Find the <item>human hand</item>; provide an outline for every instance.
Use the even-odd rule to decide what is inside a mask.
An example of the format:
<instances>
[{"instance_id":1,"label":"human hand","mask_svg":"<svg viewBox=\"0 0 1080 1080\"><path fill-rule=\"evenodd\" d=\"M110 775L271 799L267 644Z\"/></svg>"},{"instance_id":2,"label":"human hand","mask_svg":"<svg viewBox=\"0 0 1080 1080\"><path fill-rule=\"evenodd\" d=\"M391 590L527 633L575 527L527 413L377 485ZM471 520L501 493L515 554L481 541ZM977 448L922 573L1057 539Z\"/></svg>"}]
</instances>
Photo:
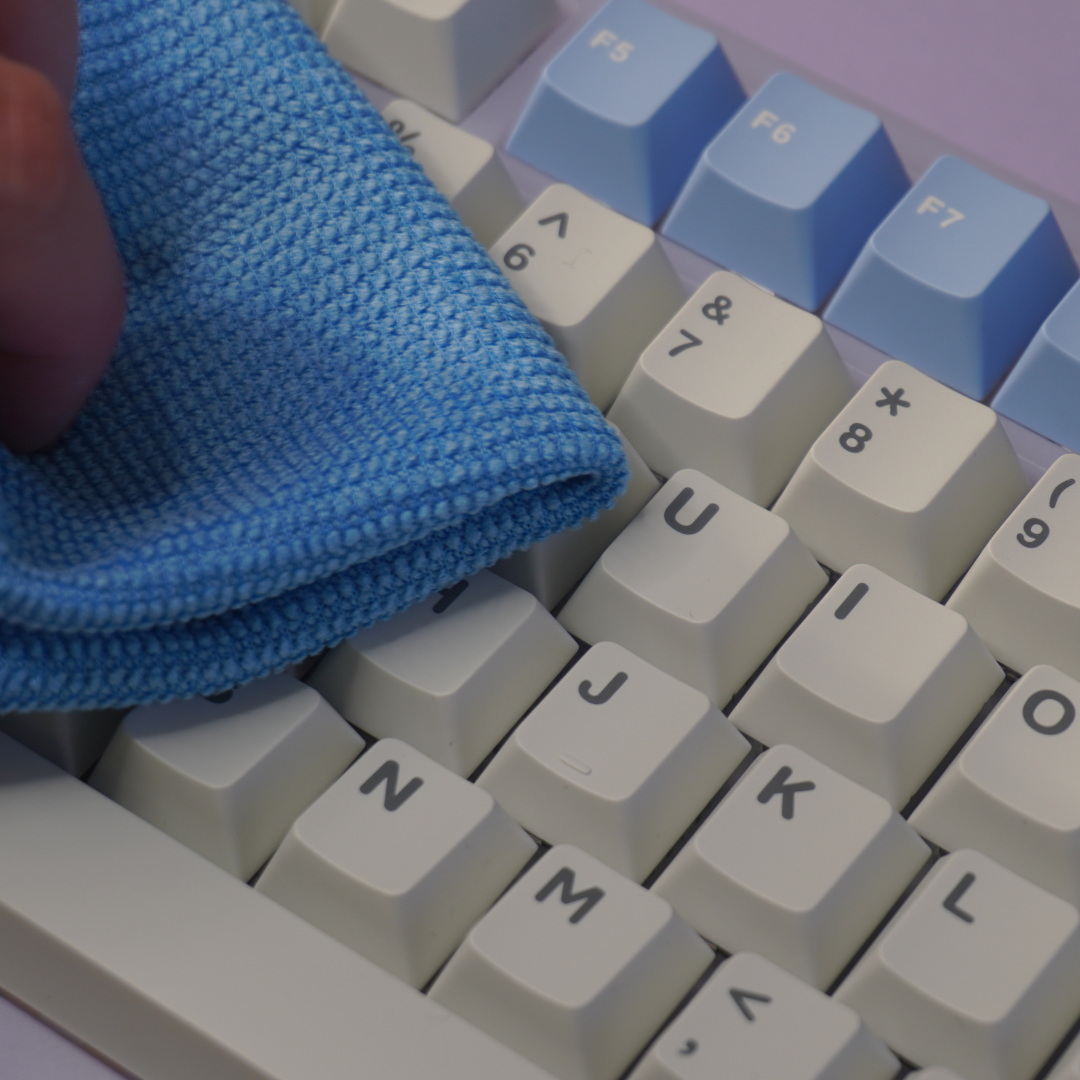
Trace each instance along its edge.
<instances>
[{"instance_id":1,"label":"human hand","mask_svg":"<svg viewBox=\"0 0 1080 1080\"><path fill-rule=\"evenodd\" d=\"M76 145L68 117L78 53L77 0L0 0L0 441L19 453L47 448L69 427L106 368L122 325L125 299L122 269L101 202Z\"/></svg>"}]
</instances>

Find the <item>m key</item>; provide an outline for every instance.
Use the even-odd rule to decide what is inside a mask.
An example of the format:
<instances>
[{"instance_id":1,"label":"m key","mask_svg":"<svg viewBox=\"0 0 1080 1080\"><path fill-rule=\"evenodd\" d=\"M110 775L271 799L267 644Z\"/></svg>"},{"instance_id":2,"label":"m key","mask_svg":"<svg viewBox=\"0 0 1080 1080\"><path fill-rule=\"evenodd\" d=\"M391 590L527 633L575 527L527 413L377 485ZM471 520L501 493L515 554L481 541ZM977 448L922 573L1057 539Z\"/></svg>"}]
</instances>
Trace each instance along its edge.
<instances>
[{"instance_id":1,"label":"m key","mask_svg":"<svg viewBox=\"0 0 1080 1080\"><path fill-rule=\"evenodd\" d=\"M616 1080L710 964L712 951L665 902L571 845L557 845L536 862L480 920L434 982L429 996L563 1080Z\"/></svg>"}]
</instances>

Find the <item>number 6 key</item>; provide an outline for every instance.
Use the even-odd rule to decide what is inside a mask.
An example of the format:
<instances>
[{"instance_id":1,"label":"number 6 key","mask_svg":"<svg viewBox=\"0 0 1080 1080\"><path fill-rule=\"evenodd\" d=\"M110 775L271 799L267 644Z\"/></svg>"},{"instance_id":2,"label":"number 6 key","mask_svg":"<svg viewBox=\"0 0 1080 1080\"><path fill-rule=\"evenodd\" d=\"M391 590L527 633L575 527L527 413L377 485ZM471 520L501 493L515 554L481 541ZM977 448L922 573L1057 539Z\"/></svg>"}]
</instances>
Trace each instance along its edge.
<instances>
[{"instance_id":1,"label":"number 6 key","mask_svg":"<svg viewBox=\"0 0 1080 1080\"><path fill-rule=\"evenodd\" d=\"M898 360L884 363L814 444L773 509L786 519L810 551L824 564L839 572L865 561L932 599L941 599L1028 490L1028 484L1008 438L992 410L944 386Z\"/></svg>"}]
</instances>

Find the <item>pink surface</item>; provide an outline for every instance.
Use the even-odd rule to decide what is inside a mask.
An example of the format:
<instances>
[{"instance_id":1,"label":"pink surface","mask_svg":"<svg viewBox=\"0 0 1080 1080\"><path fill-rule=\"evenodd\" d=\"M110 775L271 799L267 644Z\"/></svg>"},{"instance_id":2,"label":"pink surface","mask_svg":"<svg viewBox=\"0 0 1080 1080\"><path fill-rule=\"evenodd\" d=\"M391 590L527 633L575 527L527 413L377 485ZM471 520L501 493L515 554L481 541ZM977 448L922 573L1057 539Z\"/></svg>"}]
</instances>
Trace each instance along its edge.
<instances>
[{"instance_id":1,"label":"pink surface","mask_svg":"<svg viewBox=\"0 0 1080 1080\"><path fill-rule=\"evenodd\" d=\"M678 5L790 60L794 64L907 119L966 150L1075 203L1080 201L1080 5L1076 0L801 0L677 0Z\"/></svg>"}]
</instances>

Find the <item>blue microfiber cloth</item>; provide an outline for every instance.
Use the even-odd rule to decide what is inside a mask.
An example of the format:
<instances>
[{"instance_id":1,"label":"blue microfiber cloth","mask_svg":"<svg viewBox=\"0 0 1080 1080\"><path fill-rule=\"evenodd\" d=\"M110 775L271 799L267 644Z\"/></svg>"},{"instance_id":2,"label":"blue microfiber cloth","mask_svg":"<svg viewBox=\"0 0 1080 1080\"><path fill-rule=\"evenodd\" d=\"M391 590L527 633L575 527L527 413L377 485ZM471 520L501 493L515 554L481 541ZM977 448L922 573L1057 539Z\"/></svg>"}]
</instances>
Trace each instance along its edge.
<instances>
[{"instance_id":1,"label":"blue microfiber cloth","mask_svg":"<svg viewBox=\"0 0 1080 1080\"><path fill-rule=\"evenodd\" d=\"M589 402L548 338L375 111L282 0L83 0L82 68L73 117L85 157L103 196L129 279L129 315L111 367L77 424L52 452L28 459L0 451L0 711L104 707L211 693L284 667L539 538L592 516L620 493L628 476L618 438Z\"/></svg>"}]
</instances>

